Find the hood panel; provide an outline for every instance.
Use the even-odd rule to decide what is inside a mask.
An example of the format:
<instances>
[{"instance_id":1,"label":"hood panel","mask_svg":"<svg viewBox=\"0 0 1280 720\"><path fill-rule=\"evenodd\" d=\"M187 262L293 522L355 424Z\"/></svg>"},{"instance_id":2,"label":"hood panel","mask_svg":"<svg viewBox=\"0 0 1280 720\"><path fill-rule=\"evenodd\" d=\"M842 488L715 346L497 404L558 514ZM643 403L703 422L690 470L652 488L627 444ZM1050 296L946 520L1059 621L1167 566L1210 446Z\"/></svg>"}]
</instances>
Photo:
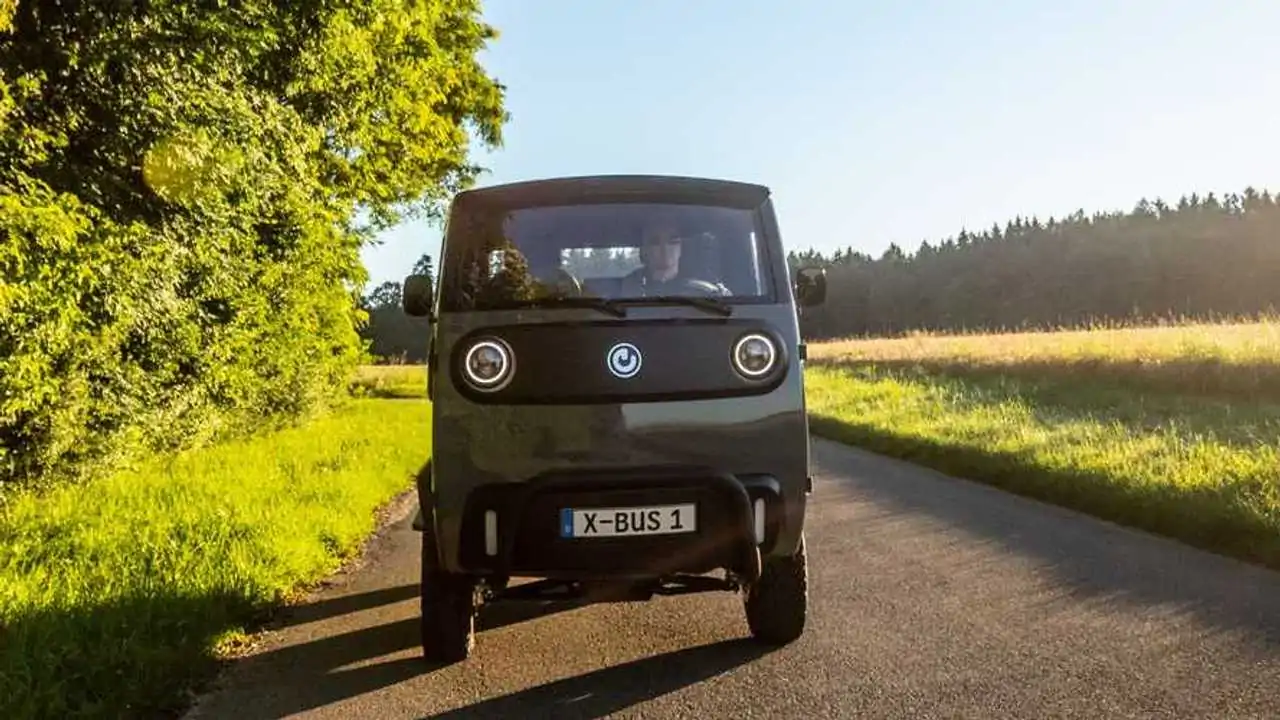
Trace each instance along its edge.
<instances>
[{"instance_id":1,"label":"hood panel","mask_svg":"<svg viewBox=\"0 0 1280 720\"><path fill-rule=\"evenodd\" d=\"M551 470L676 465L704 466L735 474L771 474L780 478L804 477L808 463L807 421L803 411L770 394L745 398L728 398L680 402L680 418L653 411L655 403L562 406L487 406L485 412L450 415L442 411L435 425L437 440L433 453L437 479L462 492L481 482L519 482ZM798 386L798 381L787 380L775 393Z\"/></svg>"},{"instance_id":2,"label":"hood panel","mask_svg":"<svg viewBox=\"0 0 1280 720\"><path fill-rule=\"evenodd\" d=\"M762 473L791 478L807 474L808 434L803 395L802 365L796 357L798 335L793 311L785 305L737 306L735 318L635 318L618 321L548 313L542 322L492 314L455 315L437 337L438 363L435 368L433 465L437 482L464 494L474 483L524 480L544 472L567 468L660 465L705 465L730 473ZM455 359L463 340L485 334L505 338L516 355L516 375L506 389L488 397L464 390ZM767 380L750 383L736 374L728 356L735 340L745 332L765 330L779 342L779 366ZM642 353L641 370L630 380L614 377L605 365L609 347L620 340L634 343Z\"/></svg>"},{"instance_id":3,"label":"hood panel","mask_svg":"<svg viewBox=\"0 0 1280 720\"><path fill-rule=\"evenodd\" d=\"M483 405L574 404L594 405L654 401L674 401L757 395L775 389L785 376L790 358L781 330L766 322L754 319L664 320L535 323L479 328L458 339L453 348L448 376L458 393L472 401ZM511 349L515 370L510 382L495 392L482 392L472 387L463 376L464 356L474 341L495 338ZM761 333L772 339L778 352L774 369L761 379L746 378L735 370L730 357L736 342L747 333Z\"/></svg>"}]
</instances>

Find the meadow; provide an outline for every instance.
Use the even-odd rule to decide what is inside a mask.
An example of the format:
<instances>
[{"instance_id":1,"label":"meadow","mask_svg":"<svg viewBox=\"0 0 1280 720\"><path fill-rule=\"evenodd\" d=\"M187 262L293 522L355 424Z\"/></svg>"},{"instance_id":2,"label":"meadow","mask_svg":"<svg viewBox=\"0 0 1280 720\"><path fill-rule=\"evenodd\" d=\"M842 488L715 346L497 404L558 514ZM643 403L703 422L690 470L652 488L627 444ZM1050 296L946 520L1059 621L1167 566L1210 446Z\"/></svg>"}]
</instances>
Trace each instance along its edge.
<instances>
[{"instance_id":1,"label":"meadow","mask_svg":"<svg viewBox=\"0 0 1280 720\"><path fill-rule=\"evenodd\" d=\"M881 368L910 367L951 374L981 375L1037 379L1086 380L1092 383L1111 383L1132 391L1251 398L1264 395L1280 402L1280 318L1231 323L1175 323L1161 326L1107 327L1041 332L989 334L942 334L914 333L902 338L831 341L811 345L810 358L817 364L874 364Z\"/></svg>"},{"instance_id":2,"label":"meadow","mask_svg":"<svg viewBox=\"0 0 1280 720\"><path fill-rule=\"evenodd\" d=\"M1191 545L1280 568L1280 322L1261 322L986 335L915 335L901 338L834 341L811 345L808 371L809 407L815 433L1175 538Z\"/></svg>"},{"instance_id":3,"label":"meadow","mask_svg":"<svg viewBox=\"0 0 1280 720\"><path fill-rule=\"evenodd\" d=\"M356 397L383 398L426 398L426 369L424 365L401 364L386 364L384 365L363 365L358 368L350 387L351 394Z\"/></svg>"},{"instance_id":4,"label":"meadow","mask_svg":"<svg viewBox=\"0 0 1280 720\"><path fill-rule=\"evenodd\" d=\"M353 399L329 415L304 425L169 457L148 459L135 467L100 480L12 498L0 513L0 718L153 716L181 709L192 689L213 676L220 662L279 607L293 601L312 584L340 568L374 530L378 509L408 489L430 452L430 412L426 400Z\"/></svg>"}]
</instances>

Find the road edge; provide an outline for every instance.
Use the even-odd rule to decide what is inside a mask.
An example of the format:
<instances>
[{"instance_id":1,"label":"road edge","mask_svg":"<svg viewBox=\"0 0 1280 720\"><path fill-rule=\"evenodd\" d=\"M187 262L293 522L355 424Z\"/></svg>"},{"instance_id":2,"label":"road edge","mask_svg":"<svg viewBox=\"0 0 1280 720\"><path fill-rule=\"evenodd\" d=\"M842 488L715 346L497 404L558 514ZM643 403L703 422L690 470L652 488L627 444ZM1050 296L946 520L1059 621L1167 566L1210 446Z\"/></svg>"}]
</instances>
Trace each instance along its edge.
<instances>
[{"instance_id":1,"label":"road edge","mask_svg":"<svg viewBox=\"0 0 1280 720\"><path fill-rule=\"evenodd\" d=\"M222 654L217 657L217 671L187 692L187 702L168 716L173 720L195 720L200 717L204 702L224 689L238 663L269 645L272 638L285 628L284 623L290 611L296 607L310 603L323 594L346 583L368 566L370 560L386 540L394 526L405 519L417 507L417 489L411 485L374 509L374 527L336 570L316 580L295 586L286 601L272 607L267 614L254 622L243 643L238 645L235 652Z\"/></svg>"},{"instance_id":2,"label":"road edge","mask_svg":"<svg viewBox=\"0 0 1280 720\"><path fill-rule=\"evenodd\" d=\"M1139 538L1145 541L1177 545L1182 551L1234 566L1238 571L1269 576L1280 576L1280 568L1237 555L1190 542L1178 536L1160 532L1138 525L1124 522L1030 492L1023 492L989 481L979 475L962 474L913 458L871 448L814 430L811 434L814 439L832 446L884 460L903 468L922 472L939 481L964 484L976 492L1001 495L1035 507L1044 512L1066 518L1102 525L1110 531Z\"/></svg>"}]
</instances>

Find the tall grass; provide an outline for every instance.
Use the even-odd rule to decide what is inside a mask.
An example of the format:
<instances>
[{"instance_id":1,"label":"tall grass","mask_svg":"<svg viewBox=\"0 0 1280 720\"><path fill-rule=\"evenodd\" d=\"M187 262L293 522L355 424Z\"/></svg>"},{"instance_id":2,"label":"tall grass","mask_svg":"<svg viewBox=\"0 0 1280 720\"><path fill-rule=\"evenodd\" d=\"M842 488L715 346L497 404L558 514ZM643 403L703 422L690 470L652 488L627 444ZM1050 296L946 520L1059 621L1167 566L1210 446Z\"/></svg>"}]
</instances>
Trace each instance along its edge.
<instances>
[{"instance_id":1,"label":"tall grass","mask_svg":"<svg viewBox=\"0 0 1280 720\"><path fill-rule=\"evenodd\" d=\"M812 345L809 356L816 365L874 366L888 369L914 367L956 375L1001 375L1032 379L1054 377L1111 383L1135 390L1243 398L1263 396L1280 400L1280 319L1268 319L1258 322L1219 325L1197 324L1157 327L976 335L937 335L919 334L903 338L836 341Z\"/></svg>"},{"instance_id":2,"label":"tall grass","mask_svg":"<svg viewBox=\"0 0 1280 720\"><path fill-rule=\"evenodd\" d=\"M818 344L810 351L809 406L817 433L1178 538L1202 547L1280 568L1280 323L1261 323L973 336L934 336Z\"/></svg>"},{"instance_id":3,"label":"tall grass","mask_svg":"<svg viewBox=\"0 0 1280 720\"><path fill-rule=\"evenodd\" d=\"M359 367L350 387L353 395L359 397L403 398L425 397L427 376L425 365L393 364L395 365L366 365Z\"/></svg>"},{"instance_id":4,"label":"tall grass","mask_svg":"<svg viewBox=\"0 0 1280 720\"><path fill-rule=\"evenodd\" d=\"M412 477L429 456L430 417L426 401L359 400L332 416L277 433L148 462L137 469L97 481L10 499L0 518L0 718L153 716L182 706L185 691L214 671L219 646L246 630L263 611L288 598L292 591L335 570L374 528L376 508L412 485Z\"/></svg>"}]
</instances>

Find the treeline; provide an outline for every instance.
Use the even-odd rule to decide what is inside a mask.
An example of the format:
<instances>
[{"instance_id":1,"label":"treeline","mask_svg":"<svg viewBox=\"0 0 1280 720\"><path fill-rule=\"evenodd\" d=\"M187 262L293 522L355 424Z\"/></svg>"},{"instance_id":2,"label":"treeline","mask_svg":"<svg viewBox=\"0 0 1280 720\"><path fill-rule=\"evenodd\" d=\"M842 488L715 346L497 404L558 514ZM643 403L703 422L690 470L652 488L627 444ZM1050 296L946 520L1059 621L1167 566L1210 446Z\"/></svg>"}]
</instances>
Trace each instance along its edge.
<instances>
[{"instance_id":1,"label":"treeline","mask_svg":"<svg viewBox=\"0 0 1280 720\"><path fill-rule=\"evenodd\" d=\"M442 201L473 182L478 170L469 161L469 129L491 148L499 145L505 117L502 86L486 74L475 56L496 33L481 21L476 0L358 0L342 3L124 3L102 0L67 3L26 0L0 4L0 489L18 480L70 476L140 450L174 448L309 415L344 389L350 371L363 360L361 295L366 278L358 251L376 232L411 215L439 216Z\"/></svg>"},{"instance_id":2,"label":"treeline","mask_svg":"<svg viewBox=\"0 0 1280 720\"><path fill-rule=\"evenodd\" d=\"M371 361L376 364L420 364L426 361L428 336L430 325L426 318L408 316L402 309L402 280L389 280L380 284L362 298L361 307L367 314L367 321L362 327L360 333L366 344ZM432 258L429 254L423 254L408 273L423 274L435 280Z\"/></svg>"},{"instance_id":3,"label":"treeline","mask_svg":"<svg viewBox=\"0 0 1280 720\"><path fill-rule=\"evenodd\" d=\"M1165 318L1209 320L1271 313L1280 306L1280 197L1250 187L1241 194L1183 196L1175 205L1142 199L1130 212L1099 212L1087 217L1082 210L1062 219L1019 218L981 232L963 231L940 242L925 242L910 255L893 244L878 258L847 249L828 256L813 251L789 253L789 265L819 264L828 268L828 299L824 306L805 309L801 315L802 332L810 338L896 335L912 330L953 331L1077 327L1099 322L1149 322Z\"/></svg>"}]
</instances>

